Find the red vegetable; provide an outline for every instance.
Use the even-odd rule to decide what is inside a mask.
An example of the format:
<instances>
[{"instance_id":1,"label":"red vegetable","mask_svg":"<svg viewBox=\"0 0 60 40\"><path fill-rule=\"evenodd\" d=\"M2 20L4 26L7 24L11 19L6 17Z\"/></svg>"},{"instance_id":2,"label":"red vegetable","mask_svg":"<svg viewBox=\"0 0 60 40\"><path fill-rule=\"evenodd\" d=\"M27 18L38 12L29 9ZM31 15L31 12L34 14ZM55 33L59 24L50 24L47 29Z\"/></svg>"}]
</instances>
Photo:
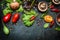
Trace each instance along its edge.
<instances>
[{"instance_id":1,"label":"red vegetable","mask_svg":"<svg viewBox=\"0 0 60 40\"><path fill-rule=\"evenodd\" d=\"M50 9L54 12L60 12L60 10L56 8L52 9Z\"/></svg>"},{"instance_id":2,"label":"red vegetable","mask_svg":"<svg viewBox=\"0 0 60 40\"><path fill-rule=\"evenodd\" d=\"M17 22L19 18L19 14L17 13L15 13L12 18L12 22L15 23Z\"/></svg>"},{"instance_id":3,"label":"red vegetable","mask_svg":"<svg viewBox=\"0 0 60 40\"><path fill-rule=\"evenodd\" d=\"M52 28L54 24L54 19L50 24L50 28Z\"/></svg>"},{"instance_id":4,"label":"red vegetable","mask_svg":"<svg viewBox=\"0 0 60 40\"><path fill-rule=\"evenodd\" d=\"M30 19L31 22L33 20L37 17L34 16L33 15Z\"/></svg>"},{"instance_id":5,"label":"red vegetable","mask_svg":"<svg viewBox=\"0 0 60 40\"><path fill-rule=\"evenodd\" d=\"M3 18L3 22L5 22L5 23L9 22L9 21L11 17L11 13L7 13Z\"/></svg>"},{"instance_id":6,"label":"red vegetable","mask_svg":"<svg viewBox=\"0 0 60 40\"><path fill-rule=\"evenodd\" d=\"M51 5L50 8L53 9L54 7L54 5Z\"/></svg>"}]
</instances>

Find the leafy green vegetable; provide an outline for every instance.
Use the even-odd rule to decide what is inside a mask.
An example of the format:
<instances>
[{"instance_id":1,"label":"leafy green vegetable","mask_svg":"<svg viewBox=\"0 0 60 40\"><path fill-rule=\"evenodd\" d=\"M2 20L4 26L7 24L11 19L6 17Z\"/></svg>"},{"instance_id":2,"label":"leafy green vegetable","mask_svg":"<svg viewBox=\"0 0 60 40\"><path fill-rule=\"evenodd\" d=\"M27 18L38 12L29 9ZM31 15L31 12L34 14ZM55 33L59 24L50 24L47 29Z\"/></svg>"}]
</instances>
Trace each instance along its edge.
<instances>
[{"instance_id":1,"label":"leafy green vegetable","mask_svg":"<svg viewBox=\"0 0 60 40\"><path fill-rule=\"evenodd\" d=\"M15 0L18 2L22 3L22 1L20 0Z\"/></svg>"},{"instance_id":2,"label":"leafy green vegetable","mask_svg":"<svg viewBox=\"0 0 60 40\"><path fill-rule=\"evenodd\" d=\"M8 2L6 5L8 9L12 9L10 7L10 4Z\"/></svg>"},{"instance_id":3,"label":"leafy green vegetable","mask_svg":"<svg viewBox=\"0 0 60 40\"><path fill-rule=\"evenodd\" d=\"M13 2L13 0L6 0L6 2L10 2L9 3Z\"/></svg>"},{"instance_id":4,"label":"leafy green vegetable","mask_svg":"<svg viewBox=\"0 0 60 40\"><path fill-rule=\"evenodd\" d=\"M33 21L29 22L31 21L28 21L24 24L27 26L31 26L33 24L34 20Z\"/></svg>"},{"instance_id":5,"label":"leafy green vegetable","mask_svg":"<svg viewBox=\"0 0 60 40\"><path fill-rule=\"evenodd\" d=\"M36 16L39 15L35 12L37 11L32 10L30 11L24 11L24 13L28 15L32 15Z\"/></svg>"},{"instance_id":6,"label":"leafy green vegetable","mask_svg":"<svg viewBox=\"0 0 60 40\"><path fill-rule=\"evenodd\" d=\"M6 0L6 2L10 3L14 1L12 0ZM16 1L21 3L23 1L19 0L16 0Z\"/></svg>"},{"instance_id":7,"label":"leafy green vegetable","mask_svg":"<svg viewBox=\"0 0 60 40\"><path fill-rule=\"evenodd\" d=\"M6 7L3 11L4 16L5 15L10 12L12 12L12 10L10 10L7 8Z\"/></svg>"},{"instance_id":8,"label":"leafy green vegetable","mask_svg":"<svg viewBox=\"0 0 60 40\"><path fill-rule=\"evenodd\" d=\"M33 16L37 16L37 13L33 10L29 10L31 11L24 11L25 14L22 15L22 19L24 24L27 26L31 26L34 22L34 20L32 21L30 21L30 18Z\"/></svg>"},{"instance_id":9,"label":"leafy green vegetable","mask_svg":"<svg viewBox=\"0 0 60 40\"><path fill-rule=\"evenodd\" d=\"M7 36L9 34L9 30L4 24L3 31Z\"/></svg>"},{"instance_id":10,"label":"leafy green vegetable","mask_svg":"<svg viewBox=\"0 0 60 40\"><path fill-rule=\"evenodd\" d=\"M18 10L15 11L19 12L23 12L24 10L21 4L20 7Z\"/></svg>"},{"instance_id":11,"label":"leafy green vegetable","mask_svg":"<svg viewBox=\"0 0 60 40\"><path fill-rule=\"evenodd\" d=\"M60 31L60 26L59 26L55 28L55 30Z\"/></svg>"},{"instance_id":12,"label":"leafy green vegetable","mask_svg":"<svg viewBox=\"0 0 60 40\"><path fill-rule=\"evenodd\" d=\"M6 5L7 6L3 11L4 16L5 15L10 12L13 12L10 7L8 2Z\"/></svg>"},{"instance_id":13,"label":"leafy green vegetable","mask_svg":"<svg viewBox=\"0 0 60 40\"><path fill-rule=\"evenodd\" d=\"M49 27L49 23L45 23L44 26L44 28L48 28Z\"/></svg>"},{"instance_id":14,"label":"leafy green vegetable","mask_svg":"<svg viewBox=\"0 0 60 40\"><path fill-rule=\"evenodd\" d=\"M23 20L29 20L30 19L30 15L25 15L27 16L24 16Z\"/></svg>"}]
</instances>

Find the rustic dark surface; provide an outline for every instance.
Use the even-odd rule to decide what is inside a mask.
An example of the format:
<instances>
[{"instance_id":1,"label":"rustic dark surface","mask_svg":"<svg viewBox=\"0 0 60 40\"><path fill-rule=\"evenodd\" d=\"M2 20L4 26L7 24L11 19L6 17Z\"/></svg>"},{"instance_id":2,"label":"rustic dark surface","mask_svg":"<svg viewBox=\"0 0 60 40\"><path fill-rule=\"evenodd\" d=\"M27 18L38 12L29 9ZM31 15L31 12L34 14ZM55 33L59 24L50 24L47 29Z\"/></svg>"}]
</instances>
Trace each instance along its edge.
<instances>
[{"instance_id":1,"label":"rustic dark surface","mask_svg":"<svg viewBox=\"0 0 60 40\"><path fill-rule=\"evenodd\" d=\"M10 32L10 34L8 36L4 35L3 31L2 30L3 27L2 20L1 21L3 13L2 12L1 5L0 8L0 40L60 40L60 32L59 31L55 31L54 28L57 27L56 22L55 25L54 24L53 28L49 28L45 29L43 27L44 22L45 23L43 19L40 19L40 15L43 14L37 10L39 9L34 8L37 13L39 14L36 19L34 23L31 27L26 27L23 23L23 21L21 21L21 16L20 18L16 24L12 24L11 19L10 22L6 24L9 29L11 29ZM54 20L56 17L56 13L50 11L50 10L49 8L49 13L48 14L52 16L53 16ZM37 24L39 20L40 24L39 25ZM22 15L24 13L20 13L22 17ZM14 13L13 12L13 14L14 14Z\"/></svg>"}]
</instances>

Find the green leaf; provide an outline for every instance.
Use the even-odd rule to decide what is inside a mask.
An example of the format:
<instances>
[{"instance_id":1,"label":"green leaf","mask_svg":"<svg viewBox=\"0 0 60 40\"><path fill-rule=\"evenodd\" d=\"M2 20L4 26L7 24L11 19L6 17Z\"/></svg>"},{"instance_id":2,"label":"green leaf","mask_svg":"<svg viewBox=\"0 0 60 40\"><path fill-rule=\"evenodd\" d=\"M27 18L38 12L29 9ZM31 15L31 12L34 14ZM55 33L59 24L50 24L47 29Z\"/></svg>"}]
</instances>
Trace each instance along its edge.
<instances>
[{"instance_id":1,"label":"green leaf","mask_svg":"<svg viewBox=\"0 0 60 40\"><path fill-rule=\"evenodd\" d=\"M55 30L60 31L60 26L58 27L56 27Z\"/></svg>"},{"instance_id":2,"label":"green leaf","mask_svg":"<svg viewBox=\"0 0 60 40\"><path fill-rule=\"evenodd\" d=\"M10 2L9 3L13 2L13 0L6 0L6 2Z\"/></svg>"},{"instance_id":3,"label":"green leaf","mask_svg":"<svg viewBox=\"0 0 60 40\"><path fill-rule=\"evenodd\" d=\"M10 3L14 1L12 0L6 0L6 2ZM22 3L22 1L20 0L15 0L18 2Z\"/></svg>"},{"instance_id":4,"label":"green leaf","mask_svg":"<svg viewBox=\"0 0 60 40\"><path fill-rule=\"evenodd\" d=\"M31 21L28 21L24 24L27 26L31 26L33 24L34 20L33 21L29 22Z\"/></svg>"},{"instance_id":5,"label":"green leaf","mask_svg":"<svg viewBox=\"0 0 60 40\"><path fill-rule=\"evenodd\" d=\"M21 4L20 7L18 10L15 11L19 12L23 12L24 10Z\"/></svg>"},{"instance_id":6,"label":"green leaf","mask_svg":"<svg viewBox=\"0 0 60 40\"><path fill-rule=\"evenodd\" d=\"M5 8L3 11L4 16L5 15L10 12L14 12L13 11L8 9L9 8Z\"/></svg>"},{"instance_id":7,"label":"green leaf","mask_svg":"<svg viewBox=\"0 0 60 40\"><path fill-rule=\"evenodd\" d=\"M49 23L45 23L44 26L44 28L48 28L49 27Z\"/></svg>"},{"instance_id":8,"label":"green leaf","mask_svg":"<svg viewBox=\"0 0 60 40\"><path fill-rule=\"evenodd\" d=\"M7 9L11 9L10 6L10 4L8 3L6 4L7 8L6 6Z\"/></svg>"}]
</instances>

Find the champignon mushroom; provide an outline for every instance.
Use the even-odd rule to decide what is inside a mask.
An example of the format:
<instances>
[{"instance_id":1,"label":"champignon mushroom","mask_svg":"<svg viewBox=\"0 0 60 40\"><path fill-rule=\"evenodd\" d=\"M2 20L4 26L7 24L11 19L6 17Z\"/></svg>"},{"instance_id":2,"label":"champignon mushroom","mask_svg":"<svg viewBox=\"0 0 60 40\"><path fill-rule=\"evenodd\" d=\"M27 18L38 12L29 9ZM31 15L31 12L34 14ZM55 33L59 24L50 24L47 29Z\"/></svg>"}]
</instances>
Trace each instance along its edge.
<instances>
[{"instance_id":1,"label":"champignon mushroom","mask_svg":"<svg viewBox=\"0 0 60 40\"><path fill-rule=\"evenodd\" d=\"M44 12L48 9L48 7L46 3L44 2L39 2L38 7L39 11Z\"/></svg>"},{"instance_id":2,"label":"champignon mushroom","mask_svg":"<svg viewBox=\"0 0 60 40\"><path fill-rule=\"evenodd\" d=\"M60 0L52 0L53 3L57 5L58 4L60 4Z\"/></svg>"},{"instance_id":3,"label":"champignon mushroom","mask_svg":"<svg viewBox=\"0 0 60 40\"><path fill-rule=\"evenodd\" d=\"M14 0L13 1L10 5L11 9L15 10L19 8L20 4Z\"/></svg>"}]
</instances>

